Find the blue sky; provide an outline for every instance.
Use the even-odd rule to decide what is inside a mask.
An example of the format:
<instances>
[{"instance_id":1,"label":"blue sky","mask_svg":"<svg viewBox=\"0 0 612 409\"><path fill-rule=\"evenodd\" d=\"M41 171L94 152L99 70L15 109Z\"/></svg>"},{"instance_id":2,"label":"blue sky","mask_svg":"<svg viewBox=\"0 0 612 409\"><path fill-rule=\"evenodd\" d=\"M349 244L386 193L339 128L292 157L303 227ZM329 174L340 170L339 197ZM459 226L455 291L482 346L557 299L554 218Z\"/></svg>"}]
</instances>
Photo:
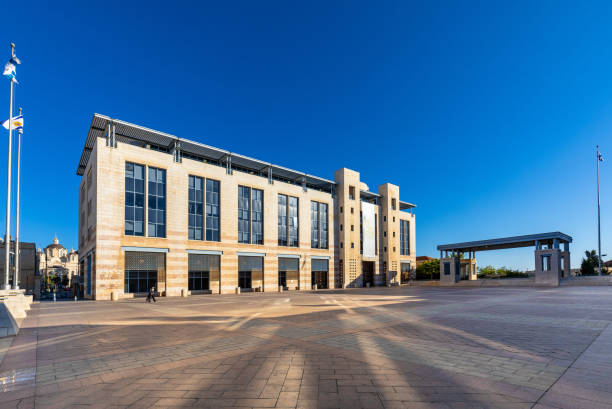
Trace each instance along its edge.
<instances>
[{"instance_id":1,"label":"blue sky","mask_svg":"<svg viewBox=\"0 0 612 409\"><path fill-rule=\"evenodd\" d=\"M372 190L385 181L400 185L401 200L417 203L417 254L436 256L436 244L558 230L574 236L572 265L579 264L582 251L596 247L595 144L612 159L612 51L611 4L607 2L311 2L296 4L292 2L137 3L133 2L50 3L12 2L15 18L2 22L0 57L9 55L9 42L14 41L23 64L18 69L17 106L23 106L26 123L23 148L22 239L45 247L56 234L67 247L77 247L77 202L79 177L74 174L92 115L96 112L328 178L341 166L357 170ZM602 251L608 254L612 215L612 164L602 164ZM478 254L480 264L526 268L534 267L531 249ZM0 82L0 104L8 114L8 81ZM0 189L0 206L4 215L5 189ZM6 163L2 161L0 180L4 187ZM0 157L6 158L6 139L0 145Z\"/></svg>"}]
</instances>

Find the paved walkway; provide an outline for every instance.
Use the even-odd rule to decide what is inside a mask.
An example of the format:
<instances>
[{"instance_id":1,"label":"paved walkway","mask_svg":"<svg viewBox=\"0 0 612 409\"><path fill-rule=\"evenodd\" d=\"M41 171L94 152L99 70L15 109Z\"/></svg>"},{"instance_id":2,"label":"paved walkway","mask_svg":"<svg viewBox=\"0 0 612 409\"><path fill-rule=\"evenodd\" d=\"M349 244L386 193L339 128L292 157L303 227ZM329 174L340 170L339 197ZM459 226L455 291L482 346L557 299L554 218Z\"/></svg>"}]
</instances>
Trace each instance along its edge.
<instances>
[{"instance_id":1,"label":"paved walkway","mask_svg":"<svg viewBox=\"0 0 612 409\"><path fill-rule=\"evenodd\" d=\"M19 336L0 341L0 408L137 407L416 408L612 408L612 291L612 287L563 287L556 289L514 288L427 288L412 287L317 292L194 296L186 299L162 298L155 304L146 304L142 298L117 302L48 302L34 305Z\"/></svg>"}]
</instances>

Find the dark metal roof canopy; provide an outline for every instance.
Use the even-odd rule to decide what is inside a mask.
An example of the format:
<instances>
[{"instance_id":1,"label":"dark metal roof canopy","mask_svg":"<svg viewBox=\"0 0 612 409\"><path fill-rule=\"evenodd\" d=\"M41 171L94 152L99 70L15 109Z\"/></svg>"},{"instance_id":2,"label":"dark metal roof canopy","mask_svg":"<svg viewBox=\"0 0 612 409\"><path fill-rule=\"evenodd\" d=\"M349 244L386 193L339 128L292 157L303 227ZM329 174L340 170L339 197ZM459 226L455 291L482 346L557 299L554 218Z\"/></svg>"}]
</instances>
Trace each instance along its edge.
<instances>
[{"instance_id":1,"label":"dark metal roof canopy","mask_svg":"<svg viewBox=\"0 0 612 409\"><path fill-rule=\"evenodd\" d=\"M505 249L536 246L536 240L541 244L547 244L552 245L555 239L562 243L572 243L572 237L560 232L551 232L549 233L544 233L528 235L510 237L476 241L450 244L438 245L436 250L443 251L454 251L459 252L492 250Z\"/></svg>"},{"instance_id":2,"label":"dark metal roof canopy","mask_svg":"<svg viewBox=\"0 0 612 409\"><path fill-rule=\"evenodd\" d=\"M94 114L79 163L76 171L77 175L82 176L85 170L97 138L106 137L109 124L115 126L116 141L143 146L150 145L151 149L171 153L176 143L180 143L180 149L182 157L223 166L226 158L230 157L233 170L242 171L263 176L271 169L273 178L284 182L306 186L331 193L335 185L334 181L307 174L235 153L182 138L98 114Z\"/></svg>"}]
</instances>

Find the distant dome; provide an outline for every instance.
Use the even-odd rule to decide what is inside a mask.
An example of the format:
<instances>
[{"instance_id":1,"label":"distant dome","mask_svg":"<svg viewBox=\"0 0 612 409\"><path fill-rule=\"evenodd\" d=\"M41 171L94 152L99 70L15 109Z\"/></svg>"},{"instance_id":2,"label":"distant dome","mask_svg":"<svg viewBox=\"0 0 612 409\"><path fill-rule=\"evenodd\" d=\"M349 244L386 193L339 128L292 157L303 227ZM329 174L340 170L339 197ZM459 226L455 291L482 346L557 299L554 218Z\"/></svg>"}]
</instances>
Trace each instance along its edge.
<instances>
[{"instance_id":1,"label":"distant dome","mask_svg":"<svg viewBox=\"0 0 612 409\"><path fill-rule=\"evenodd\" d=\"M53 244L51 244L45 248L53 249L57 248L58 249L65 249L65 247L63 245L59 244L59 241L56 235L53 240Z\"/></svg>"}]
</instances>

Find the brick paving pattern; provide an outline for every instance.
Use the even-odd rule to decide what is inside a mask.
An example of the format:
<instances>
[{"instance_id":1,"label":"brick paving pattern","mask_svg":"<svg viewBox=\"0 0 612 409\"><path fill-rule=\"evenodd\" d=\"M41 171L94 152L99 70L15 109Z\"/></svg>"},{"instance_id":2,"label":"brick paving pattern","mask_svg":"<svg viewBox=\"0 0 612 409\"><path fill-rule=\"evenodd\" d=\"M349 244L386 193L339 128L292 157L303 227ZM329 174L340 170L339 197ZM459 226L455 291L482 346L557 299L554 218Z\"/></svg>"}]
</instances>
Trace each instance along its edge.
<instances>
[{"instance_id":1,"label":"brick paving pattern","mask_svg":"<svg viewBox=\"0 0 612 409\"><path fill-rule=\"evenodd\" d=\"M146 304L140 299L111 302L64 302L35 304L18 337L0 339L0 408L170 408L175 407L246 408L612 408L612 287L561 287L557 289L514 288L404 288L232 295L204 295L181 298L161 298L157 304Z\"/></svg>"}]
</instances>

